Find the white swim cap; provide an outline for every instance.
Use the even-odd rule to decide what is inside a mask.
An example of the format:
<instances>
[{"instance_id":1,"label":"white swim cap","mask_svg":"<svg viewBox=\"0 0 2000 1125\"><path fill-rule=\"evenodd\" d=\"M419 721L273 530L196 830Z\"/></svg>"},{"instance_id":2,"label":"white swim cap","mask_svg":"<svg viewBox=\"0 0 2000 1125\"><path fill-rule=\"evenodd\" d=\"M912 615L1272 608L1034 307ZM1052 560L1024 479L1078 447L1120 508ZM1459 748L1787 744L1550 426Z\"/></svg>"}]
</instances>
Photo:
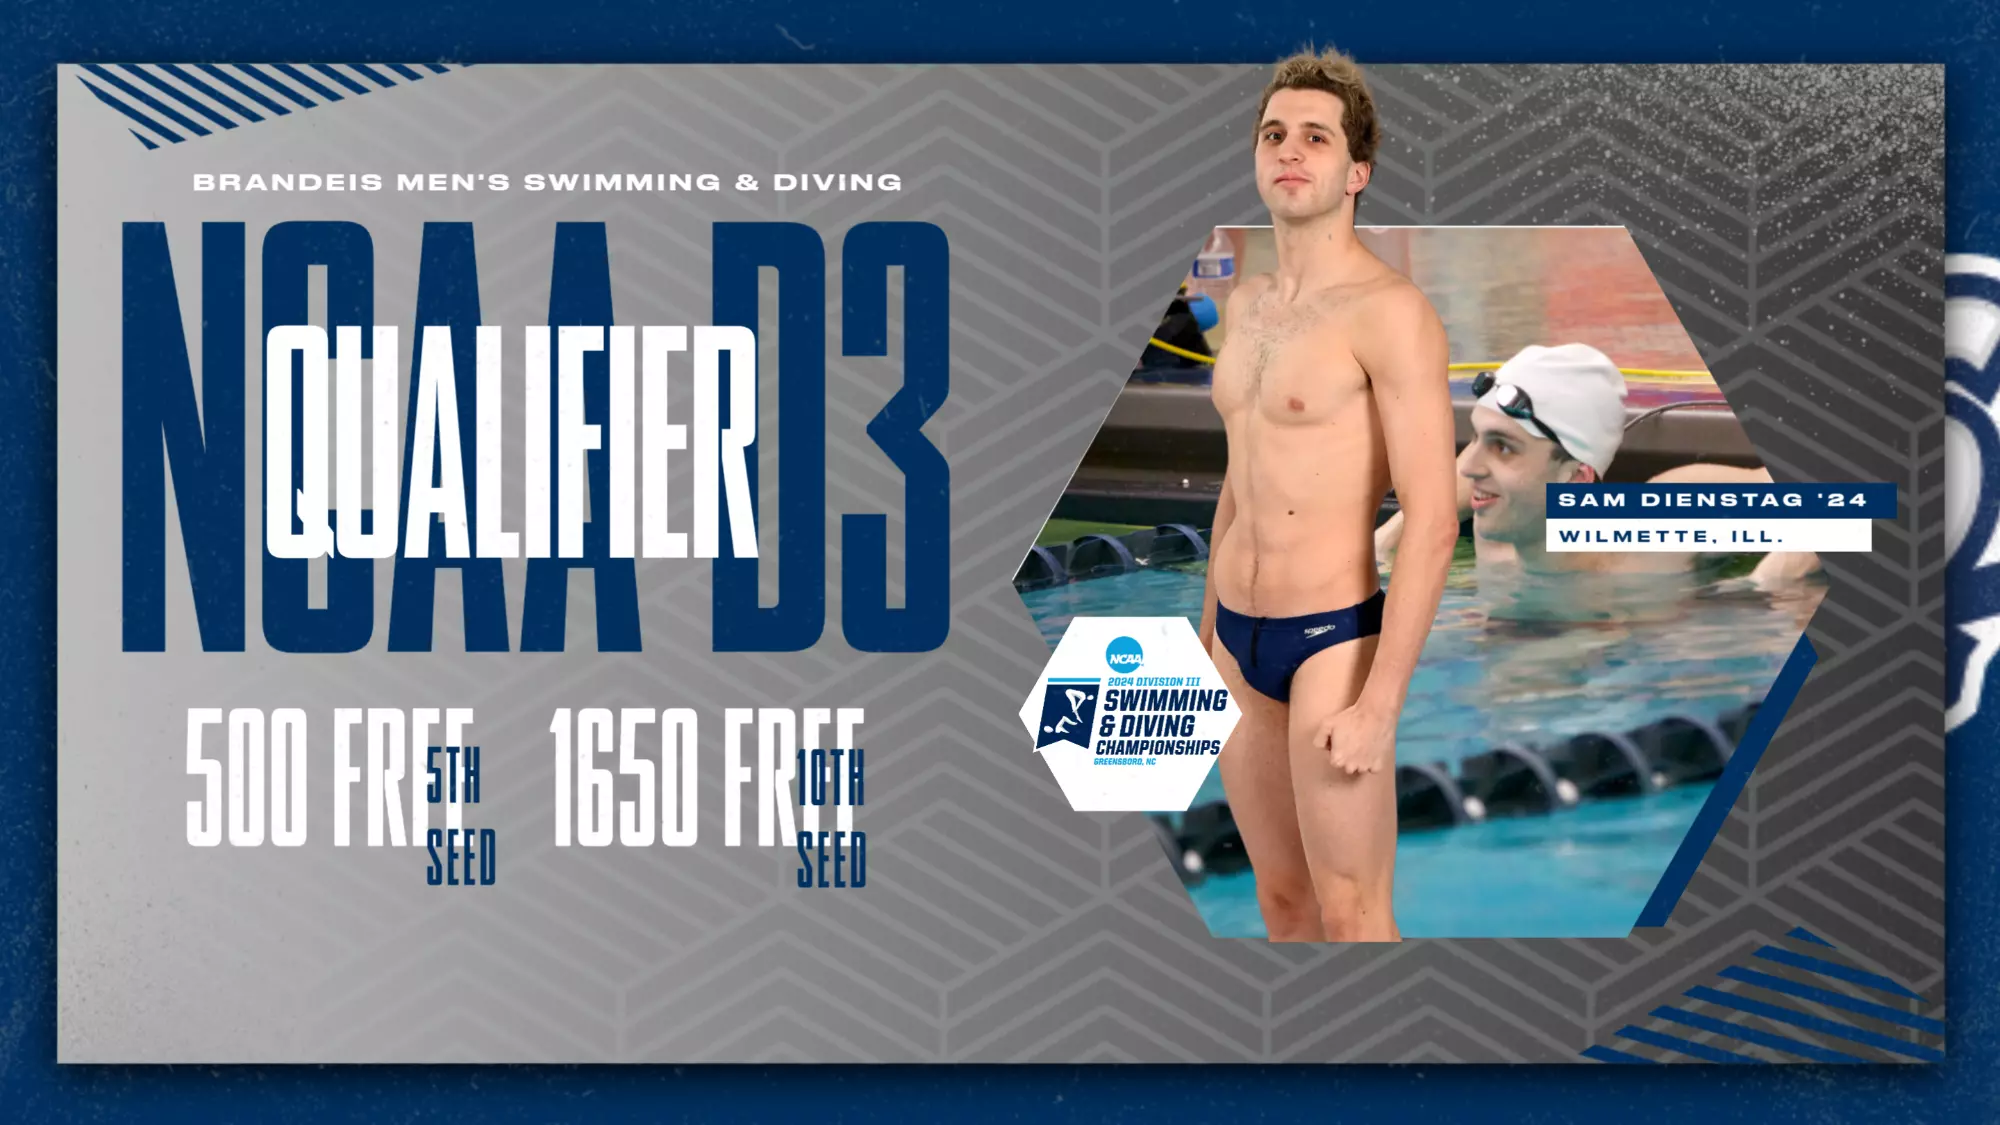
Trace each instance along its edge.
<instances>
[{"instance_id":1,"label":"white swim cap","mask_svg":"<svg viewBox=\"0 0 2000 1125\"><path fill-rule=\"evenodd\" d=\"M1594 468L1601 477L1608 469L1621 443L1625 424L1626 380L1615 364L1599 350L1578 342L1554 347L1529 345L1494 372L1494 386L1475 404L1499 411L1496 400L1504 386L1515 386L1528 393L1536 421L1553 433L1570 455ZM1531 422L1517 419L1532 436L1543 437Z\"/></svg>"}]
</instances>

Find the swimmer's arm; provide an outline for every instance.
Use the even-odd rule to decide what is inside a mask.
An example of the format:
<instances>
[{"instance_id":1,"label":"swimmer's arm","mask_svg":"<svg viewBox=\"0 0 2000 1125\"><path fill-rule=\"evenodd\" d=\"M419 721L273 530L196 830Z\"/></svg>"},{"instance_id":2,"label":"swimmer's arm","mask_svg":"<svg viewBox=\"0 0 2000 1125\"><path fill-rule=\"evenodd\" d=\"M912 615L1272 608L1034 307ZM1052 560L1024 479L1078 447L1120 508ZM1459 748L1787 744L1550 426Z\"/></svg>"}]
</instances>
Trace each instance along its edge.
<instances>
[{"instance_id":1,"label":"swimmer's arm","mask_svg":"<svg viewBox=\"0 0 2000 1125\"><path fill-rule=\"evenodd\" d=\"M1215 588L1215 577L1213 565L1216 550L1235 518L1235 505L1227 471L1225 473L1209 538L1209 553L1210 565L1206 571L1199 635L1204 653L1212 653L1218 599Z\"/></svg>"},{"instance_id":2,"label":"swimmer's arm","mask_svg":"<svg viewBox=\"0 0 2000 1125\"><path fill-rule=\"evenodd\" d=\"M1387 565L1400 543L1403 529L1403 517L1400 510L1392 515L1376 530L1375 537L1376 558L1379 565ZM1455 464L1457 471L1455 475L1457 510L1457 518L1461 524L1471 515L1470 478L1463 474L1464 464L1473 452L1473 445L1468 443Z\"/></svg>"},{"instance_id":3,"label":"swimmer's arm","mask_svg":"<svg viewBox=\"0 0 2000 1125\"><path fill-rule=\"evenodd\" d=\"M1650 478L1650 483L1694 484L1699 483L1730 484L1748 484L1771 483L1772 478L1768 470L1763 468L1754 469L1707 463L1693 463L1666 470Z\"/></svg>"},{"instance_id":4,"label":"swimmer's arm","mask_svg":"<svg viewBox=\"0 0 2000 1125\"><path fill-rule=\"evenodd\" d=\"M1751 581L1761 587L1768 588L1793 584L1822 570L1819 558L1814 552L1773 552L1765 556L1749 575Z\"/></svg>"},{"instance_id":5,"label":"swimmer's arm","mask_svg":"<svg viewBox=\"0 0 2000 1125\"><path fill-rule=\"evenodd\" d=\"M1385 295L1370 331L1356 338L1356 355L1370 380L1383 434L1388 465L1401 508L1397 564L1387 591L1381 637L1366 685L1355 705L1393 723L1407 695L1409 682L1439 606L1460 523L1452 409L1447 366L1448 346L1443 326L1427 300L1413 286Z\"/></svg>"},{"instance_id":6,"label":"swimmer's arm","mask_svg":"<svg viewBox=\"0 0 2000 1125\"><path fill-rule=\"evenodd\" d=\"M1752 469L1705 463L1696 463L1667 470L1651 478L1651 483L1706 484L1757 484L1772 483L1772 476L1766 468ZM1820 560L1814 552L1772 552L1762 559L1750 576L1753 582L1767 586L1793 582L1820 571ZM1735 552L1725 550L1710 553L1731 554Z\"/></svg>"},{"instance_id":7,"label":"swimmer's arm","mask_svg":"<svg viewBox=\"0 0 2000 1125\"><path fill-rule=\"evenodd\" d=\"M1213 566L1216 550L1235 518L1236 510L1229 474L1225 469L1208 543L1210 564L1205 576L1203 606L1198 633L1204 652L1212 654L1217 602ZM1240 297L1253 283L1247 280L1230 291L1220 311L1217 328L1225 330L1234 321Z\"/></svg>"}]
</instances>

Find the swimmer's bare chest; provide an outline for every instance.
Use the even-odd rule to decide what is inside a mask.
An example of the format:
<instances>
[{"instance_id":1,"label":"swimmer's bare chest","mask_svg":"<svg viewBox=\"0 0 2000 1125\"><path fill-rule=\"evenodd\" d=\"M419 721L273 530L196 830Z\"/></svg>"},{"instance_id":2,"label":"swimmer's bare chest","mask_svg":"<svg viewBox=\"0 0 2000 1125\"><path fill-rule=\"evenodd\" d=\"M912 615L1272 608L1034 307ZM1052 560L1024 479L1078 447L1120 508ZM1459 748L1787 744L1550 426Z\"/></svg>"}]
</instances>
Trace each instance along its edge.
<instances>
[{"instance_id":1,"label":"swimmer's bare chest","mask_svg":"<svg viewBox=\"0 0 2000 1125\"><path fill-rule=\"evenodd\" d=\"M1374 517L1389 484L1380 422L1367 374L1355 355L1355 333L1365 331L1366 296L1377 287L1357 284L1281 301L1266 286L1232 307L1233 319L1213 377L1212 396L1225 424L1229 447L1229 483L1235 507L1234 523L1210 564L1217 570L1217 594L1236 611L1279 617L1337 608L1365 598L1376 584L1372 545ZM1345 597L1350 599L1326 606L1318 602Z\"/></svg>"}]
</instances>

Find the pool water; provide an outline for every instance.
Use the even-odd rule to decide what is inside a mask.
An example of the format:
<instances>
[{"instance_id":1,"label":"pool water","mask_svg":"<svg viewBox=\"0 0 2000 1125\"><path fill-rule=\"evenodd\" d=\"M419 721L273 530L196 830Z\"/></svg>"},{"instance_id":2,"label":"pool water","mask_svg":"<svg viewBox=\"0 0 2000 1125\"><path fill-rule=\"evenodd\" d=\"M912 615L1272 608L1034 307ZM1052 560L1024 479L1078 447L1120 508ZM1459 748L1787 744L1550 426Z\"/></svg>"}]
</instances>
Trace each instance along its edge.
<instances>
[{"instance_id":1,"label":"pool water","mask_svg":"<svg viewBox=\"0 0 2000 1125\"><path fill-rule=\"evenodd\" d=\"M1654 796L1591 802L1557 814L1494 820L1462 827L1401 835L1398 839L1394 895L1396 923L1406 938L1481 937L1625 937L1629 932L1713 786L1683 786ZM1213 936L1227 938L1262 938L1267 935L1256 903L1254 874L1246 871L1207 878L1189 892Z\"/></svg>"},{"instance_id":2,"label":"pool water","mask_svg":"<svg viewBox=\"0 0 2000 1125\"><path fill-rule=\"evenodd\" d=\"M1627 731L1678 713L1710 719L1765 695L1824 593L1821 586L1782 596L1762 592L1743 579L1572 576L1549 588L1491 579L1482 591L1468 559L1455 566L1407 696L1396 739L1399 763L1442 763L1454 773L1460 760L1506 740L1541 747L1587 731ZM1396 897L1399 924L1406 936L1621 936L1627 933L1711 788L1700 784L1649 797L1592 802L1552 815L1497 821L1428 833L1406 833L1399 839ZM1198 564L1073 583L1021 595L1051 648L1075 616L1183 616L1198 626L1205 574ZM1251 872L1211 878L1193 889L1196 902L1217 936L1262 936ZM1223 800L1219 771L1211 772L1195 802ZM1567 617L1559 621L1518 619L1543 615Z\"/></svg>"},{"instance_id":3,"label":"pool water","mask_svg":"<svg viewBox=\"0 0 2000 1125\"><path fill-rule=\"evenodd\" d=\"M1578 621L1513 621L1500 616L1551 592L1511 587L1480 592L1466 567L1455 567L1409 690L1397 735L1397 758L1401 763L1442 763L1455 770L1459 760L1504 741L1547 745L1586 731L1626 731L1679 713L1709 719L1763 696L1798 640L1823 588L1781 599L1736 580L1697 587L1674 576L1570 577L1560 588L1561 607ZM1205 574L1198 567L1146 570L1021 594L1051 648L1077 616L1184 616L1198 627ZM1212 776L1199 801L1221 798L1219 778ZM1616 605L1627 617L1607 620Z\"/></svg>"}]
</instances>

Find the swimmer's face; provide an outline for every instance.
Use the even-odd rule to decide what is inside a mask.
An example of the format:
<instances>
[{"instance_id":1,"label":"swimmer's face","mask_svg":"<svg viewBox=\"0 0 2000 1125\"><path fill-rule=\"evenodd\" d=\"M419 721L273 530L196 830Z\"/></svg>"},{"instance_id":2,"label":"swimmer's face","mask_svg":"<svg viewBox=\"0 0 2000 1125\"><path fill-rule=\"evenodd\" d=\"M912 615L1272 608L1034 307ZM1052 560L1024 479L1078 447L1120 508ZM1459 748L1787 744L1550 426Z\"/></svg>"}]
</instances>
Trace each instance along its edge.
<instances>
[{"instance_id":1,"label":"swimmer's face","mask_svg":"<svg viewBox=\"0 0 2000 1125\"><path fill-rule=\"evenodd\" d=\"M1561 459L1553 441L1532 433L1516 420L1487 407L1475 407L1470 417L1474 433L1472 445L1461 458L1460 471L1471 483L1471 503L1476 534L1484 538L1517 545L1540 543L1546 535L1546 485L1595 479L1595 471L1580 462Z\"/></svg>"},{"instance_id":2,"label":"swimmer's face","mask_svg":"<svg viewBox=\"0 0 2000 1125\"><path fill-rule=\"evenodd\" d=\"M1325 91L1286 89L1272 95L1259 128L1254 154L1259 193L1276 220L1305 220L1336 211L1368 183L1370 165L1353 163L1342 127L1343 111L1341 99Z\"/></svg>"}]
</instances>

